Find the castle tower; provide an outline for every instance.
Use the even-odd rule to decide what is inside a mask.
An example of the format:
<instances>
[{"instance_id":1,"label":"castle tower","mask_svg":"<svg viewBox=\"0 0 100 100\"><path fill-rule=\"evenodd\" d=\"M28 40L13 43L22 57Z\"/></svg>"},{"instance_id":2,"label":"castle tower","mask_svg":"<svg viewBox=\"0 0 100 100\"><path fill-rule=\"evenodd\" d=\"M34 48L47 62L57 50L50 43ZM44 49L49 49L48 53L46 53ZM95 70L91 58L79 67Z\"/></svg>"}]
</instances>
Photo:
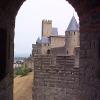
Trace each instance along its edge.
<instances>
[{"instance_id":1,"label":"castle tower","mask_svg":"<svg viewBox=\"0 0 100 100\"><path fill-rule=\"evenodd\" d=\"M70 24L69 24L67 29L65 33L65 41L66 55L69 56L74 55L74 50L75 48L80 46L80 40L79 36L80 36L79 30L79 26L74 16L73 16L70 22Z\"/></svg>"},{"instance_id":2,"label":"castle tower","mask_svg":"<svg viewBox=\"0 0 100 100\"><path fill-rule=\"evenodd\" d=\"M52 21L50 20L42 20L42 37L49 37L52 33Z\"/></svg>"}]
</instances>

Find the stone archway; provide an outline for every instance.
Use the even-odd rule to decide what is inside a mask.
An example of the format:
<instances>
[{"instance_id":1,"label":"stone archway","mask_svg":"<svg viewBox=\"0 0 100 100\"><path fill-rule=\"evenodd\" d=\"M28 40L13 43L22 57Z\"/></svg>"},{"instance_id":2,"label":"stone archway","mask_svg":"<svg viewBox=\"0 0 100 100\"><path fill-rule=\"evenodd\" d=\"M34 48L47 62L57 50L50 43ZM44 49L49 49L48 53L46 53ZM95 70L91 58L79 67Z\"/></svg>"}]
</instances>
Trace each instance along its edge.
<instances>
[{"instance_id":1,"label":"stone archway","mask_svg":"<svg viewBox=\"0 0 100 100\"><path fill-rule=\"evenodd\" d=\"M79 75L80 79L79 81L80 85L80 100L99 100L100 96L99 94L100 90L100 85L99 87L100 82L97 72L98 74L100 70L99 64L100 66L99 59L99 40L100 34L99 36L100 28L99 30L100 24L100 5L98 0L86 1L87 0L81 1L82 0L74 1L69 0L70 3L74 6L78 13L80 20L80 77Z\"/></svg>"},{"instance_id":2,"label":"stone archway","mask_svg":"<svg viewBox=\"0 0 100 100\"><path fill-rule=\"evenodd\" d=\"M80 39L80 44L81 48L80 57L80 84L79 91L81 91L80 94L80 100L99 100L100 98L100 88L99 83L100 85L100 79L97 74L100 69L99 64L100 57L98 56L100 51L99 49L100 37L100 5L99 0L83 0L85 1L79 0L68 0L72 5L74 7L78 14L80 19L80 34L81 32ZM0 68L0 72L4 72L5 73L1 79L0 80L0 100L12 100L13 98L12 92L13 90L13 71L12 67L13 59L14 39L14 34L15 18L18 11L24 0L1 0L0 3L0 29L5 31L5 35L4 38L0 38L0 40L4 46L1 46L0 53L0 55L4 54L4 58L1 56L0 57L0 61L3 61L0 63L3 63L1 67ZM1 37L3 37L3 34L1 33ZM2 53L1 50L4 50ZM1 69L4 68L6 69Z\"/></svg>"}]
</instances>

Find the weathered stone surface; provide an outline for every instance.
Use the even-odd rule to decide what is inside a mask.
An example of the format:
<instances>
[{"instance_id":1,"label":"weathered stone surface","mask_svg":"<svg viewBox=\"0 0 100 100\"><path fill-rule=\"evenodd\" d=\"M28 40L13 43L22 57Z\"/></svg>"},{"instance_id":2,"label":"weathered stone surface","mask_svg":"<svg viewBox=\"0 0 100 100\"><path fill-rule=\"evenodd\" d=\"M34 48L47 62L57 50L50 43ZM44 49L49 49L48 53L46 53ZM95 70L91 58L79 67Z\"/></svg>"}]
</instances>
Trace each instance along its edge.
<instances>
[{"instance_id":1,"label":"weathered stone surface","mask_svg":"<svg viewBox=\"0 0 100 100\"><path fill-rule=\"evenodd\" d=\"M68 57L70 56L57 56L56 59L56 65L52 65L52 63L50 63L52 58L52 56L48 55L40 55L36 56L34 60L35 62L34 71L35 71L33 92L33 100L41 100L39 99L44 100L66 100L67 97L68 99L69 100L79 100L79 96L80 92L79 87L79 70L78 68L74 68L74 56ZM42 63L39 64L38 61Z\"/></svg>"},{"instance_id":2,"label":"weathered stone surface","mask_svg":"<svg viewBox=\"0 0 100 100\"><path fill-rule=\"evenodd\" d=\"M14 32L15 22L15 18L19 8L20 8L21 5L24 0L1 0L0 3L0 46L1 44L0 51L0 100L13 100L13 66L14 50ZM5 35L4 37L2 36Z\"/></svg>"},{"instance_id":3,"label":"weathered stone surface","mask_svg":"<svg viewBox=\"0 0 100 100\"><path fill-rule=\"evenodd\" d=\"M72 98L77 98L77 100L99 100L100 98L100 67L99 69L100 62L99 64L100 56L100 0L66 0L70 2L77 12L79 16L80 22L80 57L79 80L80 78L79 83L81 93L80 96L72 94L74 95L70 96L71 92L71 89L68 90L68 93L66 93L67 98L65 99L76 100ZM4 52L6 55L6 60L3 62L6 63L6 66L5 66L7 74L5 78L1 80L0 81L0 100L12 100L12 95L13 73L12 65L13 61L14 37L14 31L15 17L18 11L24 0L1 0L0 3L0 29L2 28L6 30L7 32L7 45L5 45L6 51ZM58 75L60 75L61 83L63 83L63 85L60 84L60 82L57 82L61 85L56 88L60 88L60 86L65 86L63 80L67 77L63 77L67 74L61 73L59 71L57 67L56 72L56 73L52 71L52 76L55 80L55 78L59 78ZM44 71L47 72L43 75L49 77L49 71L48 69ZM67 70L66 72L68 75L72 73L73 71L70 67L70 71ZM64 91L60 93L64 95L62 96L66 96L64 94L66 90L63 89L63 90ZM67 84L68 87L77 85L78 84L73 85L69 84ZM55 66L51 66L51 68L56 68ZM62 68L64 68L64 66L62 63ZM37 70L35 71L39 71L41 72L41 70ZM42 73L39 75L36 73L40 77ZM2 43L4 42L1 39ZM66 68L63 70L67 69L69 68ZM79 89L78 91L75 93L78 93ZM76 70L75 74L77 72ZM41 99L42 100L42 96Z\"/></svg>"}]
</instances>

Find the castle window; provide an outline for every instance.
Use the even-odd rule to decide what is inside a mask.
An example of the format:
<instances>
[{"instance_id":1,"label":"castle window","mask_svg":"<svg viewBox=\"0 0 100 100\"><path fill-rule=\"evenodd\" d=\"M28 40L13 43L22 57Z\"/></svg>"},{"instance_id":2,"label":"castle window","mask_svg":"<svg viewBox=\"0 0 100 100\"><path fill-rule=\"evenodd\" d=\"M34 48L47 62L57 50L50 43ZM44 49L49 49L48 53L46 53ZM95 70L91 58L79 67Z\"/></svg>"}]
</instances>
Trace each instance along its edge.
<instances>
[{"instance_id":1,"label":"castle window","mask_svg":"<svg viewBox=\"0 0 100 100\"><path fill-rule=\"evenodd\" d=\"M47 50L47 54L50 54L50 50Z\"/></svg>"},{"instance_id":2,"label":"castle window","mask_svg":"<svg viewBox=\"0 0 100 100\"><path fill-rule=\"evenodd\" d=\"M75 36L75 31L74 34Z\"/></svg>"}]
</instances>

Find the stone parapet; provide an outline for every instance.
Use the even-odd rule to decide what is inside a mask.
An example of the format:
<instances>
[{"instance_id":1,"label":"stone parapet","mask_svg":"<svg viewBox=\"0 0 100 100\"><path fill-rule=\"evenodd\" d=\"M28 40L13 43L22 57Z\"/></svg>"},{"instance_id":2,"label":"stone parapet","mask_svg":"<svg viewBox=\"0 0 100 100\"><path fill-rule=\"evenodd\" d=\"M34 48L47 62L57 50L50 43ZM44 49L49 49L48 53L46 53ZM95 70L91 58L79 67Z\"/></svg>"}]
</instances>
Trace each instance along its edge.
<instances>
[{"instance_id":1,"label":"stone parapet","mask_svg":"<svg viewBox=\"0 0 100 100\"><path fill-rule=\"evenodd\" d=\"M52 56L48 55L42 56L44 55L39 55L34 58L35 63L34 70L35 75L34 75L33 92L33 100L66 100L67 97L68 99L69 100L80 100L79 97L80 90L79 89L79 70L78 68L74 68L74 56L70 57L64 56L57 56L56 59L56 65L52 65L51 62L51 60Z\"/></svg>"}]
</instances>

